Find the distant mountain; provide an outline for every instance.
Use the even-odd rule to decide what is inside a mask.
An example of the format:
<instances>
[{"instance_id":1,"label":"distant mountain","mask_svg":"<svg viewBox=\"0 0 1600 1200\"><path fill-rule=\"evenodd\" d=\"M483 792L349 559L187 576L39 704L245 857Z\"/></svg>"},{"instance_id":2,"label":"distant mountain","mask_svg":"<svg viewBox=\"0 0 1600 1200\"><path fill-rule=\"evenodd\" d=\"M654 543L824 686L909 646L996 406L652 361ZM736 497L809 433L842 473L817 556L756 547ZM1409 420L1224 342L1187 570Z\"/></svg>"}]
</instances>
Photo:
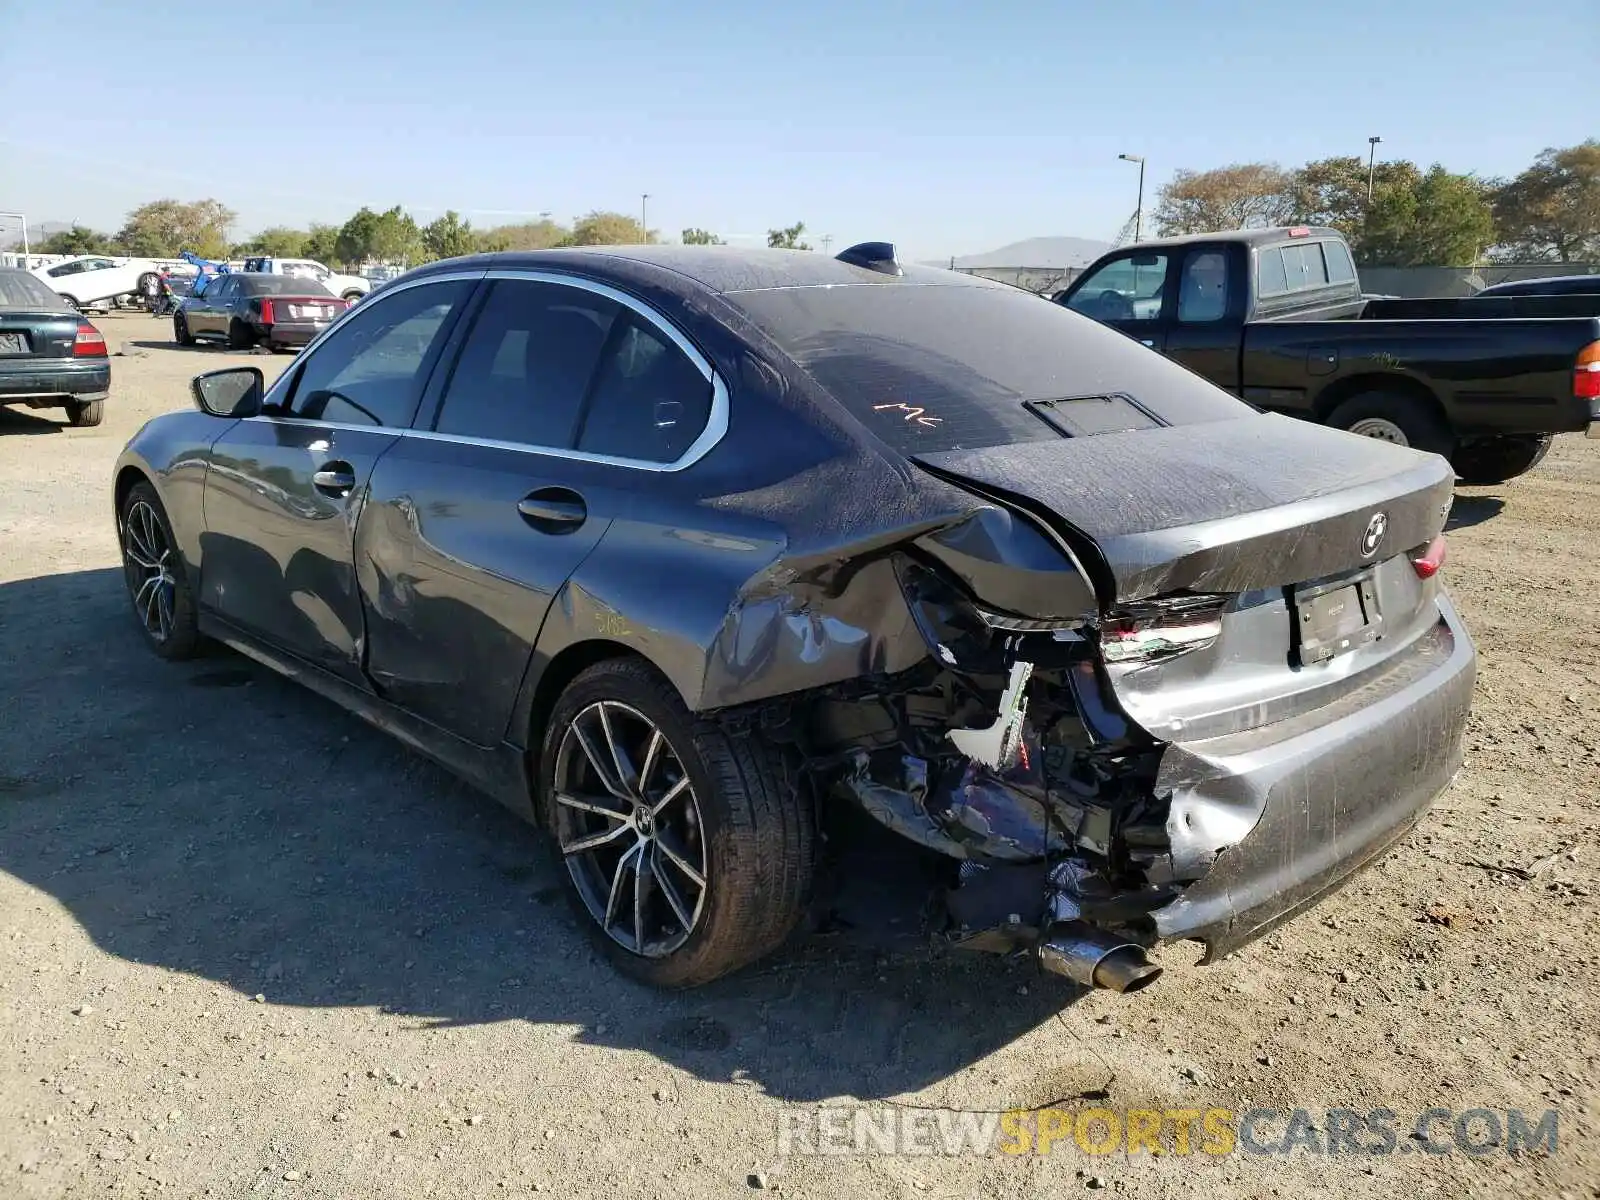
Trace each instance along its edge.
<instances>
[{"instance_id":1,"label":"distant mountain","mask_svg":"<svg viewBox=\"0 0 1600 1200\"><path fill-rule=\"evenodd\" d=\"M1058 236L1032 238L1010 244L989 252L955 257L953 266L964 269L1033 268L1056 270L1085 267L1111 247L1104 241L1074 237ZM949 267L948 259L934 265Z\"/></svg>"}]
</instances>

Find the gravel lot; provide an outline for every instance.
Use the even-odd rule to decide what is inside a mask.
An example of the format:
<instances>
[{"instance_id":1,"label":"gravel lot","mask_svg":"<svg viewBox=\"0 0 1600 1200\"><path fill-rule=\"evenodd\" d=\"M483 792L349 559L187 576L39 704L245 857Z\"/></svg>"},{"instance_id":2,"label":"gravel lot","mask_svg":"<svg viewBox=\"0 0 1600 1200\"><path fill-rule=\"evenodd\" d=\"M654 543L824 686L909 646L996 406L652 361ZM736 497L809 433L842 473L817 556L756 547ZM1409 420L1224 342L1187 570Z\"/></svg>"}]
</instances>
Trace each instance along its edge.
<instances>
[{"instance_id":1,"label":"gravel lot","mask_svg":"<svg viewBox=\"0 0 1600 1200\"><path fill-rule=\"evenodd\" d=\"M1506 487L1458 494L1446 576L1483 653L1466 769L1412 838L1342 893L1235 958L1202 970L1187 947L1165 953L1162 984L1133 998L1083 993L1020 964L934 951L917 935L916 900L880 909L865 882L846 891L847 928L810 937L756 970L691 995L657 995L621 981L593 954L560 900L559 880L535 836L502 809L332 706L228 653L169 667L140 646L122 589L108 492L113 457L144 419L187 404L187 377L240 355L171 347L166 323L119 315L98 320L118 356L105 425L73 431L56 412L0 411L0 1196L474 1197L552 1192L609 1197L742 1194L1053 1197L1101 1188L1126 1196L1600 1196L1595 1107L1600 1071L1600 731L1599 445L1564 437L1538 471ZM1067 1141L1049 1155L780 1157L775 1132L782 1112L846 1100L993 1110L1104 1094L1098 1105L1151 1108L1394 1108L1404 1132L1427 1107L1559 1110L1556 1154L1087 1156ZM901 863L863 845L851 873L889 895ZM292 359L251 356L270 375Z\"/></svg>"}]
</instances>

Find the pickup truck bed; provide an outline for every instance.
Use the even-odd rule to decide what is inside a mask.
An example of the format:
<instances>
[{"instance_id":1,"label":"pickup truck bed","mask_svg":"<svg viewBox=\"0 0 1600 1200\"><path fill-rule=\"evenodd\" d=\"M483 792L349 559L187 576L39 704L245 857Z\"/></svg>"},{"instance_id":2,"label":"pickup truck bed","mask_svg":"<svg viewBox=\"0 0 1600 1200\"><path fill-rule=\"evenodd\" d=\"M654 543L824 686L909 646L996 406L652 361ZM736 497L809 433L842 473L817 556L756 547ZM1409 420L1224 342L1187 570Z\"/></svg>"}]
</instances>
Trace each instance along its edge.
<instances>
[{"instance_id":1,"label":"pickup truck bed","mask_svg":"<svg viewBox=\"0 0 1600 1200\"><path fill-rule=\"evenodd\" d=\"M1584 432L1600 438L1600 295L1364 300L1348 249L1334 230L1277 229L1169 239L1113 251L1091 267L1056 301L1112 325L1259 407L1444 454L1467 483L1498 483L1532 469L1557 433Z\"/></svg>"}]
</instances>

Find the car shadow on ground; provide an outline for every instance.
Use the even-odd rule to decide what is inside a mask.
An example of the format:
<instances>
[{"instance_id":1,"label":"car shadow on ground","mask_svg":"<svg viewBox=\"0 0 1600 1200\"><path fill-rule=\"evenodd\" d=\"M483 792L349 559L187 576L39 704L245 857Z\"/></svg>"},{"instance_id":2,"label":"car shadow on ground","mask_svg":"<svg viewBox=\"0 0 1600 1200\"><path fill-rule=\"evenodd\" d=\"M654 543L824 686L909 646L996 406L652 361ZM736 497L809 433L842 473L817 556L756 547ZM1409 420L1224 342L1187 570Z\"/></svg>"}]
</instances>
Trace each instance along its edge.
<instances>
[{"instance_id":1,"label":"car shadow on ground","mask_svg":"<svg viewBox=\"0 0 1600 1200\"><path fill-rule=\"evenodd\" d=\"M1084 993L1026 963L939 949L923 926L927 868L897 844L869 838L845 850L839 920L749 970L690 993L659 993L624 981L592 946L566 903L562 872L538 834L504 809L329 703L226 650L186 664L163 664L140 642L117 569L99 569L0 584L0 655L14 664L0 678L0 868L59 901L103 950L129 961L189 973L289 1006L368 1006L449 1026L519 1019L576 1026L579 1042L645 1051L709 1081L753 1081L778 1098L807 1101L845 1094L876 1098L938 1084L1052 1017ZM1105 1068L1088 1059L1062 1082L1088 1091L1103 1083Z\"/></svg>"},{"instance_id":2,"label":"car shadow on ground","mask_svg":"<svg viewBox=\"0 0 1600 1200\"><path fill-rule=\"evenodd\" d=\"M67 427L64 411L59 409L51 410L32 410L0 405L0 437L15 434L49 434L63 432Z\"/></svg>"},{"instance_id":3,"label":"car shadow on ground","mask_svg":"<svg viewBox=\"0 0 1600 1200\"><path fill-rule=\"evenodd\" d=\"M1505 507L1505 501L1499 496L1466 495L1456 494L1445 527L1446 532L1480 524L1499 516Z\"/></svg>"}]
</instances>

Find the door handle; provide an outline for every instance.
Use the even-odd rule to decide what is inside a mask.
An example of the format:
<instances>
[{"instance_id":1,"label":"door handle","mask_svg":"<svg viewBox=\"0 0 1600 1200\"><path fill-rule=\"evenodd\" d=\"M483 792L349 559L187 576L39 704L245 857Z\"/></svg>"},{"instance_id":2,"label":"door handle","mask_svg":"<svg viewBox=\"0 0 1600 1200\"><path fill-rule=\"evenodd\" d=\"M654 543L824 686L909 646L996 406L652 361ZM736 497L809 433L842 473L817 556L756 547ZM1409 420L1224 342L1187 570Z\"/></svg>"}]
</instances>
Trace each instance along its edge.
<instances>
[{"instance_id":1,"label":"door handle","mask_svg":"<svg viewBox=\"0 0 1600 1200\"><path fill-rule=\"evenodd\" d=\"M335 461L325 464L313 474L312 482L318 490L341 497L353 490L356 484L356 480L353 468L347 463Z\"/></svg>"},{"instance_id":2,"label":"door handle","mask_svg":"<svg viewBox=\"0 0 1600 1200\"><path fill-rule=\"evenodd\" d=\"M565 488L553 487L537 490L518 502L517 508L524 520L535 529L548 534L566 534L574 531L582 525L587 517L587 508L580 494Z\"/></svg>"}]
</instances>

